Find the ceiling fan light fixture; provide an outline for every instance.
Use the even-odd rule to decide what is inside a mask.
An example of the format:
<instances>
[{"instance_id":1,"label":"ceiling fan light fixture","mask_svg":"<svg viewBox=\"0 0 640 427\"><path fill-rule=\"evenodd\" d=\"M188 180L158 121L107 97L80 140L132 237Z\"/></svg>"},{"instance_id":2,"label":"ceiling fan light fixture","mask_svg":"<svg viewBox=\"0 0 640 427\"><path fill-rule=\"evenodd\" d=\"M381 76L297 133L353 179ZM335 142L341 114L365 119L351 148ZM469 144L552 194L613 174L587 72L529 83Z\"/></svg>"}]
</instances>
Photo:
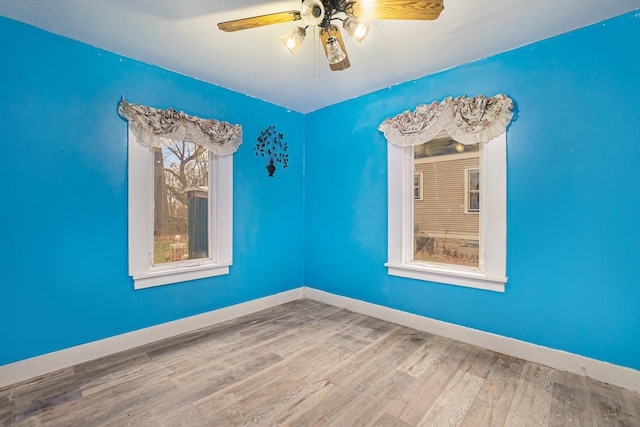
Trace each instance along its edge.
<instances>
[{"instance_id":1,"label":"ceiling fan light fixture","mask_svg":"<svg viewBox=\"0 0 640 427\"><path fill-rule=\"evenodd\" d=\"M371 24L365 20L436 20L444 8L443 0L414 1L410 0L302 0L300 9L266 14L218 23L219 30L230 32L296 21L302 21L299 27L280 40L294 55L306 36L306 29L310 27L319 35L319 41L329 62L330 71L346 70L351 66L338 21L342 22L343 29L360 45L369 35Z\"/></svg>"},{"instance_id":2,"label":"ceiling fan light fixture","mask_svg":"<svg viewBox=\"0 0 640 427\"><path fill-rule=\"evenodd\" d=\"M344 20L343 27L359 45L365 40L368 35L370 31L371 26L369 22L359 19L355 17L349 17Z\"/></svg>"},{"instance_id":3,"label":"ceiling fan light fixture","mask_svg":"<svg viewBox=\"0 0 640 427\"><path fill-rule=\"evenodd\" d=\"M281 39L282 43L290 50L292 54L296 54L298 49L304 40L306 33L305 29L301 27L297 27L287 35Z\"/></svg>"},{"instance_id":4,"label":"ceiling fan light fixture","mask_svg":"<svg viewBox=\"0 0 640 427\"><path fill-rule=\"evenodd\" d=\"M326 49L327 57L329 64L336 64L342 62L346 56L335 37L329 37L326 42Z\"/></svg>"}]
</instances>

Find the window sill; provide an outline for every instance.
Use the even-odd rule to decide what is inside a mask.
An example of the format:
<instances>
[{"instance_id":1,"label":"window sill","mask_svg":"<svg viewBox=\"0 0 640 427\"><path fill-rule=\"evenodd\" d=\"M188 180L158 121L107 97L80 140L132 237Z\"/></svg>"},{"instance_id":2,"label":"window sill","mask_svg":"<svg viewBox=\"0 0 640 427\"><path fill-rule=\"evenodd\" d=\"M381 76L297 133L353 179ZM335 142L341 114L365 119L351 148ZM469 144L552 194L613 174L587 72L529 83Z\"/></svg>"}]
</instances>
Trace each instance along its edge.
<instances>
[{"instance_id":1,"label":"window sill","mask_svg":"<svg viewBox=\"0 0 640 427\"><path fill-rule=\"evenodd\" d=\"M420 263L406 264L399 264L385 263L389 275L420 280L473 288L498 292L505 292L506 277L490 277L478 271L464 270L458 270L450 268L434 266Z\"/></svg>"},{"instance_id":2,"label":"window sill","mask_svg":"<svg viewBox=\"0 0 640 427\"><path fill-rule=\"evenodd\" d=\"M207 264L188 267L177 266L173 268L147 272L133 275L134 283L134 289L141 289L158 286L199 279L208 277L212 277L229 274L229 268L231 263L223 264Z\"/></svg>"}]
</instances>

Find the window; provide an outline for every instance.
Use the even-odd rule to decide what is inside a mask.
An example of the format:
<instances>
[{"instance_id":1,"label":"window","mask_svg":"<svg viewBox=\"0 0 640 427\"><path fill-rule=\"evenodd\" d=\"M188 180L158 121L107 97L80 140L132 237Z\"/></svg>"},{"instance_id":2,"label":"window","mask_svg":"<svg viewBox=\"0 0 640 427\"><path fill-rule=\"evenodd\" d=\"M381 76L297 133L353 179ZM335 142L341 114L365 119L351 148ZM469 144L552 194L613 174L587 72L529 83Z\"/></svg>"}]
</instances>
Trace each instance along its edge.
<instances>
[{"instance_id":1,"label":"window","mask_svg":"<svg viewBox=\"0 0 640 427\"><path fill-rule=\"evenodd\" d=\"M152 148L154 160L153 173L154 186L153 215L154 226L153 265L207 258L209 254L208 242L209 238L208 216L209 208L209 162L210 153L203 147L195 143L182 141L166 147L156 147Z\"/></svg>"},{"instance_id":2,"label":"window","mask_svg":"<svg viewBox=\"0 0 640 427\"><path fill-rule=\"evenodd\" d=\"M422 173L415 173L414 176L414 188L413 192L414 196L414 200L422 200L423 198L423 177Z\"/></svg>"},{"instance_id":3,"label":"window","mask_svg":"<svg viewBox=\"0 0 640 427\"><path fill-rule=\"evenodd\" d=\"M212 120L206 121L171 110L163 111L127 103L123 99L119 109L121 115L129 120L128 144L129 272L137 289L227 274L232 263L232 200L233 153L241 142L240 128ZM206 129L205 137L197 134L197 129ZM171 135L162 127L169 123ZM155 120L159 122L151 134L148 130L156 125ZM197 128L190 124L199 120ZM157 120L153 115L161 115ZM215 129L221 125L225 129Z\"/></svg>"},{"instance_id":4,"label":"window","mask_svg":"<svg viewBox=\"0 0 640 427\"><path fill-rule=\"evenodd\" d=\"M513 102L503 94L488 98L480 96L474 98L460 97L420 106L413 112L407 112L384 121L380 126L388 141L388 263L388 275L503 292L506 280L506 128L512 117ZM416 177L421 174L422 198L416 198Z\"/></svg>"},{"instance_id":5,"label":"window","mask_svg":"<svg viewBox=\"0 0 640 427\"><path fill-rule=\"evenodd\" d=\"M137 137L129 130L129 271L134 280L134 287L138 289L213 276L228 274L232 259L232 156L217 156L193 143L180 142L169 147L146 147L138 143ZM189 152L199 152L198 157L182 165L183 169L193 168L190 174L180 176L168 171L180 168L176 154L182 147Z\"/></svg>"},{"instance_id":6,"label":"window","mask_svg":"<svg viewBox=\"0 0 640 427\"><path fill-rule=\"evenodd\" d=\"M387 265L389 274L404 277L498 291L504 291L506 248L506 135L502 134L489 142L481 144L478 151L479 171L484 179L479 180L479 192L484 195L479 200L479 215L471 215L477 219L478 234L476 239L462 233L448 233L451 229L442 224L439 233L429 236L423 236L419 217L414 217L414 200L405 189L410 188L414 171L414 158L413 147L401 147L389 144L388 156L389 198L389 257ZM447 262L443 262L444 257L465 251L468 255L467 259L475 262L468 264L455 261L456 257L451 256ZM440 214L447 222L453 215L448 206L440 205ZM432 253L445 255L437 259L431 259L421 254L428 254L432 247ZM450 245L452 240L458 241L460 249L456 252ZM431 186L424 192L431 193ZM443 242L438 244L437 238ZM473 253L477 253L474 260Z\"/></svg>"},{"instance_id":7,"label":"window","mask_svg":"<svg viewBox=\"0 0 640 427\"><path fill-rule=\"evenodd\" d=\"M431 141L413 147L413 162L414 174L418 173L426 177L425 184L427 196L420 200L413 200L413 223L414 237L413 260L435 263L479 267L479 218L477 214L469 214L467 206L470 191L467 191L469 171L474 169L477 184L479 176L479 144L465 146L444 135ZM479 196L479 188L475 194Z\"/></svg>"},{"instance_id":8,"label":"window","mask_svg":"<svg viewBox=\"0 0 640 427\"><path fill-rule=\"evenodd\" d=\"M465 213L479 213L480 209L480 173L479 169L465 169Z\"/></svg>"}]
</instances>

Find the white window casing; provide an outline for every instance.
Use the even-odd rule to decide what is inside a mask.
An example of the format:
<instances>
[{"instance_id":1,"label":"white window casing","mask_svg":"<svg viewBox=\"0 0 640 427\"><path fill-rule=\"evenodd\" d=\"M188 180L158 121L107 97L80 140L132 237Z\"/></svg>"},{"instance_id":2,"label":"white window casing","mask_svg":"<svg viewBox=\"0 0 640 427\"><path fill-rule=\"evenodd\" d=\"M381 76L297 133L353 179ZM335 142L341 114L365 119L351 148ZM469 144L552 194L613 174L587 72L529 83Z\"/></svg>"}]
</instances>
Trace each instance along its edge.
<instances>
[{"instance_id":1,"label":"white window casing","mask_svg":"<svg viewBox=\"0 0 640 427\"><path fill-rule=\"evenodd\" d=\"M480 206L479 267L475 268L419 261L413 261L413 150L411 146L401 146L388 143L388 261L386 265L390 275L435 282L503 292L507 280L506 275L506 132L485 143L481 143L480 156L480 169L481 173L480 188L481 197Z\"/></svg>"},{"instance_id":2,"label":"white window casing","mask_svg":"<svg viewBox=\"0 0 640 427\"><path fill-rule=\"evenodd\" d=\"M233 173L233 155L216 156L209 151L209 181L210 185L209 208L209 257L157 265L152 264L153 248L153 149L139 144L135 134L129 128L128 137L129 154L128 175L128 214L129 274L134 279L134 288L139 289L227 274L232 263Z\"/></svg>"}]
</instances>

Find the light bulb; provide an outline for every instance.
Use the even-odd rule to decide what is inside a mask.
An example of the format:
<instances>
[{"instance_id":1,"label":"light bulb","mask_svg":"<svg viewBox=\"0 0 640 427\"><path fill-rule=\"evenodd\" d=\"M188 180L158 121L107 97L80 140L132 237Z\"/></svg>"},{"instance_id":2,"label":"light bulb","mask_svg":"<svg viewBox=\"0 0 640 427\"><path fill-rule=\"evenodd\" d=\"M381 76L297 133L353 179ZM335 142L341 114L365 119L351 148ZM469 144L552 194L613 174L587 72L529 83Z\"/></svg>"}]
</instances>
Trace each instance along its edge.
<instances>
[{"instance_id":1,"label":"light bulb","mask_svg":"<svg viewBox=\"0 0 640 427\"><path fill-rule=\"evenodd\" d=\"M330 64L334 64L339 63L345 59L345 55L340 46L336 38L334 37L329 37L326 42L327 52L327 59Z\"/></svg>"},{"instance_id":2,"label":"light bulb","mask_svg":"<svg viewBox=\"0 0 640 427\"><path fill-rule=\"evenodd\" d=\"M359 19L354 17L348 17L343 24L344 29L348 32L357 43L360 44L365 40L369 33L370 29L370 23Z\"/></svg>"},{"instance_id":3,"label":"light bulb","mask_svg":"<svg viewBox=\"0 0 640 427\"><path fill-rule=\"evenodd\" d=\"M320 25L324 19L325 15L325 11L323 3L321 0L304 0L300 9L300 16L304 23L308 26L313 26Z\"/></svg>"},{"instance_id":4,"label":"light bulb","mask_svg":"<svg viewBox=\"0 0 640 427\"><path fill-rule=\"evenodd\" d=\"M306 33L305 28L297 27L286 36L281 39L282 43L290 50L292 54L295 54L297 50L304 40Z\"/></svg>"}]
</instances>

